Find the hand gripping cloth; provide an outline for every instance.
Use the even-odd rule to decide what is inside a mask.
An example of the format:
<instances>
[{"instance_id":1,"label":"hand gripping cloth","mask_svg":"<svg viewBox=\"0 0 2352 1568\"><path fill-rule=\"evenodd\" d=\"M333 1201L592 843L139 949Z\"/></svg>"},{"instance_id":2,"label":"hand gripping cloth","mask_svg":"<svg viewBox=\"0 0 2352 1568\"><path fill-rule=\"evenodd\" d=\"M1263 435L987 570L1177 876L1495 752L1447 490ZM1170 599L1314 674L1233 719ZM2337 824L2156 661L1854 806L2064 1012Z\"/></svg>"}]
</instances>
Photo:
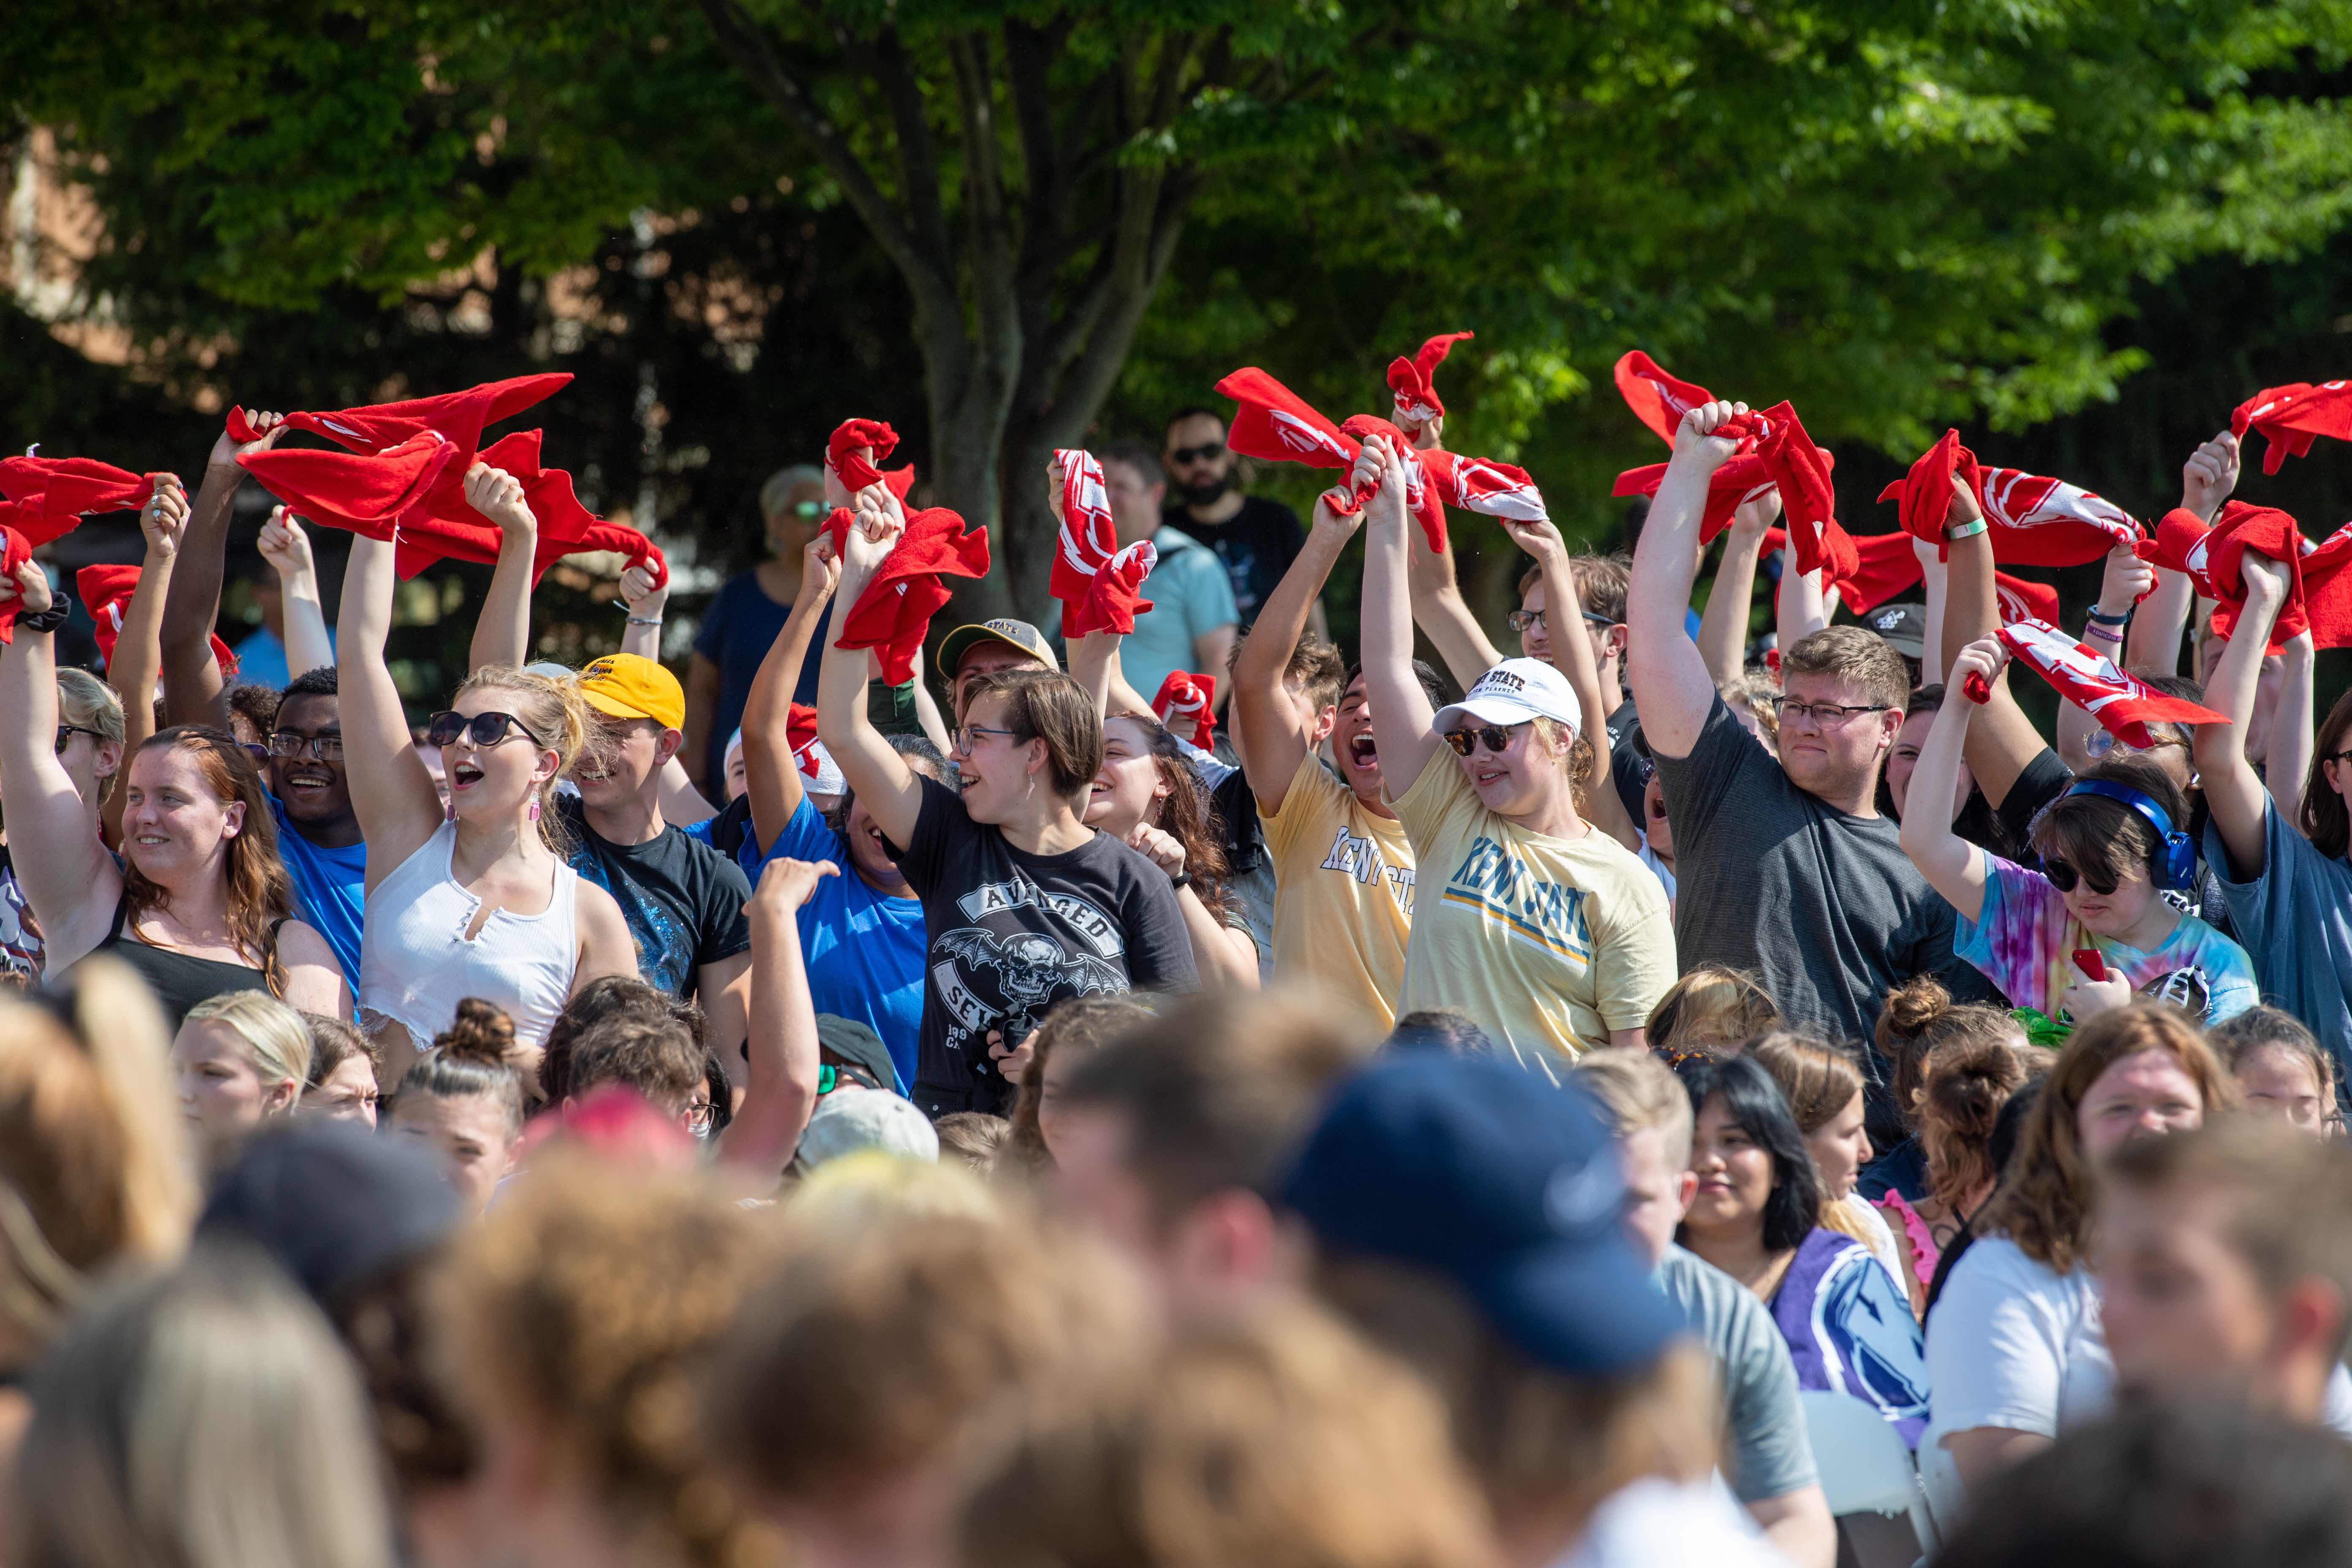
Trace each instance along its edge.
<instances>
[{"instance_id":1,"label":"hand gripping cloth","mask_svg":"<svg viewBox=\"0 0 2352 1568\"><path fill-rule=\"evenodd\" d=\"M1213 709L1216 682L1213 674L1191 674L1179 670L1167 675L1153 700L1153 710L1162 725L1178 737L1189 741L1197 750L1209 751L1213 744L1214 719Z\"/></svg>"},{"instance_id":2,"label":"hand gripping cloth","mask_svg":"<svg viewBox=\"0 0 2352 1568\"><path fill-rule=\"evenodd\" d=\"M1110 511L1099 461L1085 450L1059 449L1055 454L1061 478L1060 522L1056 553L1049 580L1050 592L1064 605L1063 635L1072 639L1103 630L1121 635L1132 633L1136 616L1153 608L1150 601L1140 598L1140 585L1157 562L1156 547L1148 541L1120 548Z\"/></svg>"},{"instance_id":3,"label":"hand gripping cloth","mask_svg":"<svg viewBox=\"0 0 2352 1568\"><path fill-rule=\"evenodd\" d=\"M845 651L879 648L885 681L895 686L909 680L931 617L952 597L941 576L984 577L991 564L985 528L966 531L963 519L950 509L932 508L908 515L901 537L842 623L835 647ZM836 508L824 525L841 552L855 519L849 510Z\"/></svg>"},{"instance_id":4,"label":"hand gripping cloth","mask_svg":"<svg viewBox=\"0 0 2352 1568\"><path fill-rule=\"evenodd\" d=\"M1465 331L1436 335L1427 339L1411 359L1401 356L1392 361L1386 377L1393 395L1394 424L1412 437L1432 421L1445 415L1445 408L1434 390L1433 377L1435 367L1445 360L1454 343L1473 338L1475 333Z\"/></svg>"}]
</instances>

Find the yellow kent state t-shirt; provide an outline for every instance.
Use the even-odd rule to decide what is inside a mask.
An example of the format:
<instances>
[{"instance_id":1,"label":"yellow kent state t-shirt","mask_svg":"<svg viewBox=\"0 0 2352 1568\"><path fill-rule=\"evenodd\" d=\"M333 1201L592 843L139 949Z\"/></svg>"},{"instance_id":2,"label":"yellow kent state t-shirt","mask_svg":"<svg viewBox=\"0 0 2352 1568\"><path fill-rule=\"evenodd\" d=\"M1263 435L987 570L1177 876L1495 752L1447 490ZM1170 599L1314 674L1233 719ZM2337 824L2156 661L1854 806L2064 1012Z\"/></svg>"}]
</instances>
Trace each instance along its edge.
<instances>
[{"instance_id":1,"label":"yellow kent state t-shirt","mask_svg":"<svg viewBox=\"0 0 2352 1568\"><path fill-rule=\"evenodd\" d=\"M1310 751L1289 783L1279 813L1260 809L1260 820L1276 877L1273 928L1275 979L1312 984L1335 997L1353 1002L1386 1026L1394 1024L1413 910L1415 869L1412 849L1401 822L1375 815Z\"/></svg>"},{"instance_id":2,"label":"yellow kent state t-shirt","mask_svg":"<svg viewBox=\"0 0 2352 1568\"><path fill-rule=\"evenodd\" d=\"M1424 874L1398 1010L1455 1007L1523 1062L1552 1074L1587 1048L1607 1046L1611 1030L1640 1027L1676 975L1675 949L1667 902L1659 880L1632 854L1598 829L1571 841L1528 832L1483 807L1454 755L1442 746L1396 806Z\"/></svg>"}]
</instances>

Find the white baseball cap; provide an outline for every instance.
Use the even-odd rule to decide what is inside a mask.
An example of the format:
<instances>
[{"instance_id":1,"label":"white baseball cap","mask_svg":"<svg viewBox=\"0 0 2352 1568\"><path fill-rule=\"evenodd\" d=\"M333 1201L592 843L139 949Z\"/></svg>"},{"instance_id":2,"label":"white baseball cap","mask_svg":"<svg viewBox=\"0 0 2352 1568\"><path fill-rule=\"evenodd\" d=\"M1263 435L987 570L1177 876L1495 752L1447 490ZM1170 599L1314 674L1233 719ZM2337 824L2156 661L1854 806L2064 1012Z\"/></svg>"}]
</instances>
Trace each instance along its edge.
<instances>
[{"instance_id":1,"label":"white baseball cap","mask_svg":"<svg viewBox=\"0 0 2352 1568\"><path fill-rule=\"evenodd\" d=\"M1541 716L1565 725L1572 738L1581 733L1582 710L1565 676L1549 662L1525 658L1505 659L1482 675L1461 701L1440 710L1433 718L1434 728L1442 734L1459 727L1465 719L1486 724L1515 725Z\"/></svg>"}]
</instances>

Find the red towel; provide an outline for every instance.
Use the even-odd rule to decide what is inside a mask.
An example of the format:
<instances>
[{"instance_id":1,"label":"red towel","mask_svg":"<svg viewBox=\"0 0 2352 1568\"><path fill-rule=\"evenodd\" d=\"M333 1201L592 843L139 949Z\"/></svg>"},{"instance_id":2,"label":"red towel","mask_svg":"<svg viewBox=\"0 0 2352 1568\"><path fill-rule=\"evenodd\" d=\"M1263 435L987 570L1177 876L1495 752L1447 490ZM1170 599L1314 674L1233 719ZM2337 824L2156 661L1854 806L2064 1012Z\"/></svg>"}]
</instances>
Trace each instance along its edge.
<instances>
[{"instance_id":1,"label":"red towel","mask_svg":"<svg viewBox=\"0 0 2352 1568\"><path fill-rule=\"evenodd\" d=\"M803 777L804 789L813 794L836 795L846 793L846 784L834 758L818 738L816 709L794 702L788 709L787 739L796 768Z\"/></svg>"},{"instance_id":2,"label":"red towel","mask_svg":"<svg viewBox=\"0 0 2352 1568\"><path fill-rule=\"evenodd\" d=\"M1445 360L1454 343L1473 338L1475 334L1467 331L1433 336L1424 342L1412 358L1397 357L1389 367L1387 379L1394 395L1394 424L1415 437L1431 420L1444 416L1445 408L1434 390L1433 377L1435 366Z\"/></svg>"},{"instance_id":3,"label":"red towel","mask_svg":"<svg viewBox=\"0 0 2352 1568\"><path fill-rule=\"evenodd\" d=\"M152 497L157 475L140 476L90 458L44 458L31 454L0 459L0 495L14 504L0 508L0 521L24 536L32 546L49 542L76 528L84 514L142 508Z\"/></svg>"},{"instance_id":4,"label":"red towel","mask_svg":"<svg viewBox=\"0 0 2352 1568\"><path fill-rule=\"evenodd\" d=\"M1217 394L1234 399L1239 406L1228 427L1227 445L1237 453L1271 461L1295 462L1323 468L1351 469L1359 447L1316 410L1260 368L1245 367L1229 374L1215 384Z\"/></svg>"},{"instance_id":5,"label":"red towel","mask_svg":"<svg viewBox=\"0 0 2352 1568\"><path fill-rule=\"evenodd\" d=\"M1122 635L1133 632L1136 615L1151 610L1152 603L1140 597L1140 585L1157 562L1156 547L1148 541L1120 548L1109 508L1102 468L1092 454L1076 448L1055 451L1062 476L1062 521L1048 589L1064 605L1063 635L1069 639L1105 630Z\"/></svg>"},{"instance_id":6,"label":"red towel","mask_svg":"<svg viewBox=\"0 0 2352 1568\"><path fill-rule=\"evenodd\" d=\"M2099 561L2119 543L2137 547L2144 533L2138 522L2113 502L2065 481L2003 468L1983 468L1979 500L1992 535L1996 560L2001 563L2063 567Z\"/></svg>"},{"instance_id":7,"label":"red towel","mask_svg":"<svg viewBox=\"0 0 2352 1568\"><path fill-rule=\"evenodd\" d=\"M1860 563L1857 573L1839 584L1844 606L1858 616L1865 615L1893 596L1919 584L1924 578L1909 531L1899 531L1853 538ZM2027 619L2055 620L2061 608L2056 588L1995 572L1995 582L2001 622L2006 625Z\"/></svg>"},{"instance_id":8,"label":"red towel","mask_svg":"<svg viewBox=\"0 0 2352 1568\"><path fill-rule=\"evenodd\" d=\"M1540 521L1549 517L1541 496L1528 472L1516 465L1436 450L1420 452L1422 466L1442 503L1485 515L1517 521Z\"/></svg>"},{"instance_id":9,"label":"red towel","mask_svg":"<svg viewBox=\"0 0 2352 1568\"><path fill-rule=\"evenodd\" d=\"M2012 655L2042 675L2063 698L2080 707L2116 738L2138 750L2155 744L2147 724L2166 721L2189 725L2226 721L2226 717L2195 703L2155 692L2104 656L2073 639L2045 621L2029 620L2000 627L1999 637ZM1990 685L1973 675L1965 684L1965 695L1974 702L1989 700Z\"/></svg>"},{"instance_id":10,"label":"red towel","mask_svg":"<svg viewBox=\"0 0 2352 1568\"><path fill-rule=\"evenodd\" d=\"M534 585L554 562L569 554L610 551L626 555L631 565L650 565L657 588L668 583L667 565L661 552L640 531L595 518L579 501L568 470L542 467L540 458L542 432L535 430L509 435L479 455L479 460L519 479L537 523L532 581ZM497 525L468 504L452 515L418 515L400 523L395 557L397 574L406 580L443 558L493 564L498 558L502 535Z\"/></svg>"},{"instance_id":11,"label":"red towel","mask_svg":"<svg viewBox=\"0 0 2352 1568\"><path fill-rule=\"evenodd\" d=\"M1715 400L1712 394L1696 384L1681 381L1663 370L1645 353L1636 350L1622 355L1614 367L1614 381L1622 395L1640 420L1671 447L1683 416L1689 409Z\"/></svg>"},{"instance_id":12,"label":"red towel","mask_svg":"<svg viewBox=\"0 0 2352 1568\"><path fill-rule=\"evenodd\" d=\"M1776 485L1760 455L1760 445L1771 427L1762 415L1753 412L1727 420L1714 434L1736 441L1737 450L1712 474L1702 516L1701 542L1710 542L1728 525L1738 507L1769 493ZM1622 498L1635 495L1654 496L1666 472L1667 464L1657 464L1623 471L1618 477L1612 494ZM1833 468L1833 457L1825 451L1819 456Z\"/></svg>"},{"instance_id":13,"label":"red towel","mask_svg":"<svg viewBox=\"0 0 2352 1568\"><path fill-rule=\"evenodd\" d=\"M835 646L844 651L880 648L885 680L895 687L910 679L931 618L952 597L941 576L984 577L991 563L985 528L966 531L963 519L950 509L935 508L908 514L899 540L844 620ZM824 525L841 553L854 519L850 510L836 508Z\"/></svg>"},{"instance_id":14,"label":"red towel","mask_svg":"<svg viewBox=\"0 0 2352 1568\"><path fill-rule=\"evenodd\" d=\"M1880 501L1898 500L1900 522L1906 533L1938 544L1940 560L1946 552L1945 531L1952 499L1951 479L1959 476L1973 494L1982 498L1982 472L1973 454L1959 442L1958 429L1950 429L1913 464L1906 479L1887 487L1879 497Z\"/></svg>"},{"instance_id":15,"label":"red towel","mask_svg":"<svg viewBox=\"0 0 2352 1568\"><path fill-rule=\"evenodd\" d=\"M1377 437L1386 440L1400 458L1405 474L1407 509L1416 519L1433 552L1444 552L1446 543L1445 523L1439 489L1432 479L1425 457L1398 427L1373 416L1357 415L1341 423L1341 433L1360 442ZM1373 489L1368 485L1350 495L1351 505L1359 510L1369 500Z\"/></svg>"},{"instance_id":16,"label":"red towel","mask_svg":"<svg viewBox=\"0 0 2352 1568\"><path fill-rule=\"evenodd\" d=\"M1191 674L1179 670L1169 673L1153 700L1153 709L1163 727L1204 752L1213 745L1214 720L1213 706L1216 682L1211 674Z\"/></svg>"},{"instance_id":17,"label":"red towel","mask_svg":"<svg viewBox=\"0 0 2352 1568\"><path fill-rule=\"evenodd\" d=\"M485 383L461 392L326 413L296 413L286 416L285 425L327 438L354 452L375 453L399 445L424 430L434 430L467 449L467 468L482 430L546 399L574 379L570 373L548 373ZM260 438L240 406L230 410L226 427L232 441L246 443Z\"/></svg>"},{"instance_id":18,"label":"red towel","mask_svg":"<svg viewBox=\"0 0 2352 1568\"><path fill-rule=\"evenodd\" d=\"M1880 581L1879 574L1887 569L1882 564L1865 563L1860 546L1861 542L1832 522L1822 536L1823 590L1841 589L1841 602L1852 604L1844 595L1859 583L1867 590ZM1775 553L1788 546L1788 531L1775 526L1765 531L1761 545L1764 554ZM1915 563L1910 582L1919 580ZM1888 588L1889 595L1898 589Z\"/></svg>"},{"instance_id":19,"label":"red towel","mask_svg":"<svg viewBox=\"0 0 2352 1568\"><path fill-rule=\"evenodd\" d=\"M95 622L95 639L103 662L110 670L111 659L123 623L123 614L142 575L142 567L124 564L98 564L79 569L75 578L75 592ZM239 668L234 653L216 634L210 638L212 651L225 680L233 680Z\"/></svg>"},{"instance_id":20,"label":"red towel","mask_svg":"<svg viewBox=\"0 0 2352 1568\"><path fill-rule=\"evenodd\" d=\"M5 534L5 548L0 548L0 572L13 586L17 570L31 558L32 544L14 527L0 528L0 534ZM16 620L22 607L21 599L13 596L0 605L0 644L12 645Z\"/></svg>"},{"instance_id":21,"label":"red towel","mask_svg":"<svg viewBox=\"0 0 2352 1568\"><path fill-rule=\"evenodd\" d=\"M237 460L273 495L308 520L389 542L402 521L424 518L445 500L450 470L466 447L432 430L422 430L387 449L373 454L278 447L247 454ZM461 488L456 493L456 506L463 507Z\"/></svg>"},{"instance_id":22,"label":"red towel","mask_svg":"<svg viewBox=\"0 0 2352 1568\"><path fill-rule=\"evenodd\" d=\"M2352 381L2336 380L2316 385L2300 383L2264 389L2232 411L2231 429L2242 440L2251 429L2260 432L2267 438L2263 468L2266 474L2275 474L2287 456L2306 456L2316 436L2352 440Z\"/></svg>"},{"instance_id":23,"label":"red towel","mask_svg":"<svg viewBox=\"0 0 2352 1568\"><path fill-rule=\"evenodd\" d=\"M829 437L826 462L835 476L852 495L884 479L877 465L894 452L899 437L887 422L854 418L844 421ZM912 473L908 466L907 483L911 486ZM903 500L904 491L894 489Z\"/></svg>"},{"instance_id":24,"label":"red towel","mask_svg":"<svg viewBox=\"0 0 2352 1568\"><path fill-rule=\"evenodd\" d=\"M1830 536L1832 530L1842 533L1835 521L1831 458L1811 441L1790 404L1785 400L1761 415L1732 419L1722 428L1730 429L1752 421L1759 430L1758 455L1780 494L1787 529L1795 542L1795 562L1800 572L1816 571L1837 550ZM1843 555L1853 554L1850 542Z\"/></svg>"}]
</instances>

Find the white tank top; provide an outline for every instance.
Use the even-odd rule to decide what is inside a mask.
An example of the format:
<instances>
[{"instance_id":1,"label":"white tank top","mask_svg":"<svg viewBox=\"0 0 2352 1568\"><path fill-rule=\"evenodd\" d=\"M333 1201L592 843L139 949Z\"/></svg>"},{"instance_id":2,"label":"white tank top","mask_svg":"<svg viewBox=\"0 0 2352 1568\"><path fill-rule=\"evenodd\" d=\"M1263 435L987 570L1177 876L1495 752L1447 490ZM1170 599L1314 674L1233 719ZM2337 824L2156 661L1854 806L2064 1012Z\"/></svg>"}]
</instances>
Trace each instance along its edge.
<instances>
[{"instance_id":1,"label":"white tank top","mask_svg":"<svg viewBox=\"0 0 2352 1568\"><path fill-rule=\"evenodd\" d=\"M578 875L559 858L550 906L541 914L523 917L503 908L491 912L471 941L467 936L482 901L461 886L451 874L457 825L446 821L428 841L384 879L364 900L359 1001L363 1023L373 1034L388 1022L402 1026L420 1051L452 1023L458 1002L470 995L488 1001L510 1016L519 1045L538 1047L569 997L577 964L575 907Z\"/></svg>"}]
</instances>

